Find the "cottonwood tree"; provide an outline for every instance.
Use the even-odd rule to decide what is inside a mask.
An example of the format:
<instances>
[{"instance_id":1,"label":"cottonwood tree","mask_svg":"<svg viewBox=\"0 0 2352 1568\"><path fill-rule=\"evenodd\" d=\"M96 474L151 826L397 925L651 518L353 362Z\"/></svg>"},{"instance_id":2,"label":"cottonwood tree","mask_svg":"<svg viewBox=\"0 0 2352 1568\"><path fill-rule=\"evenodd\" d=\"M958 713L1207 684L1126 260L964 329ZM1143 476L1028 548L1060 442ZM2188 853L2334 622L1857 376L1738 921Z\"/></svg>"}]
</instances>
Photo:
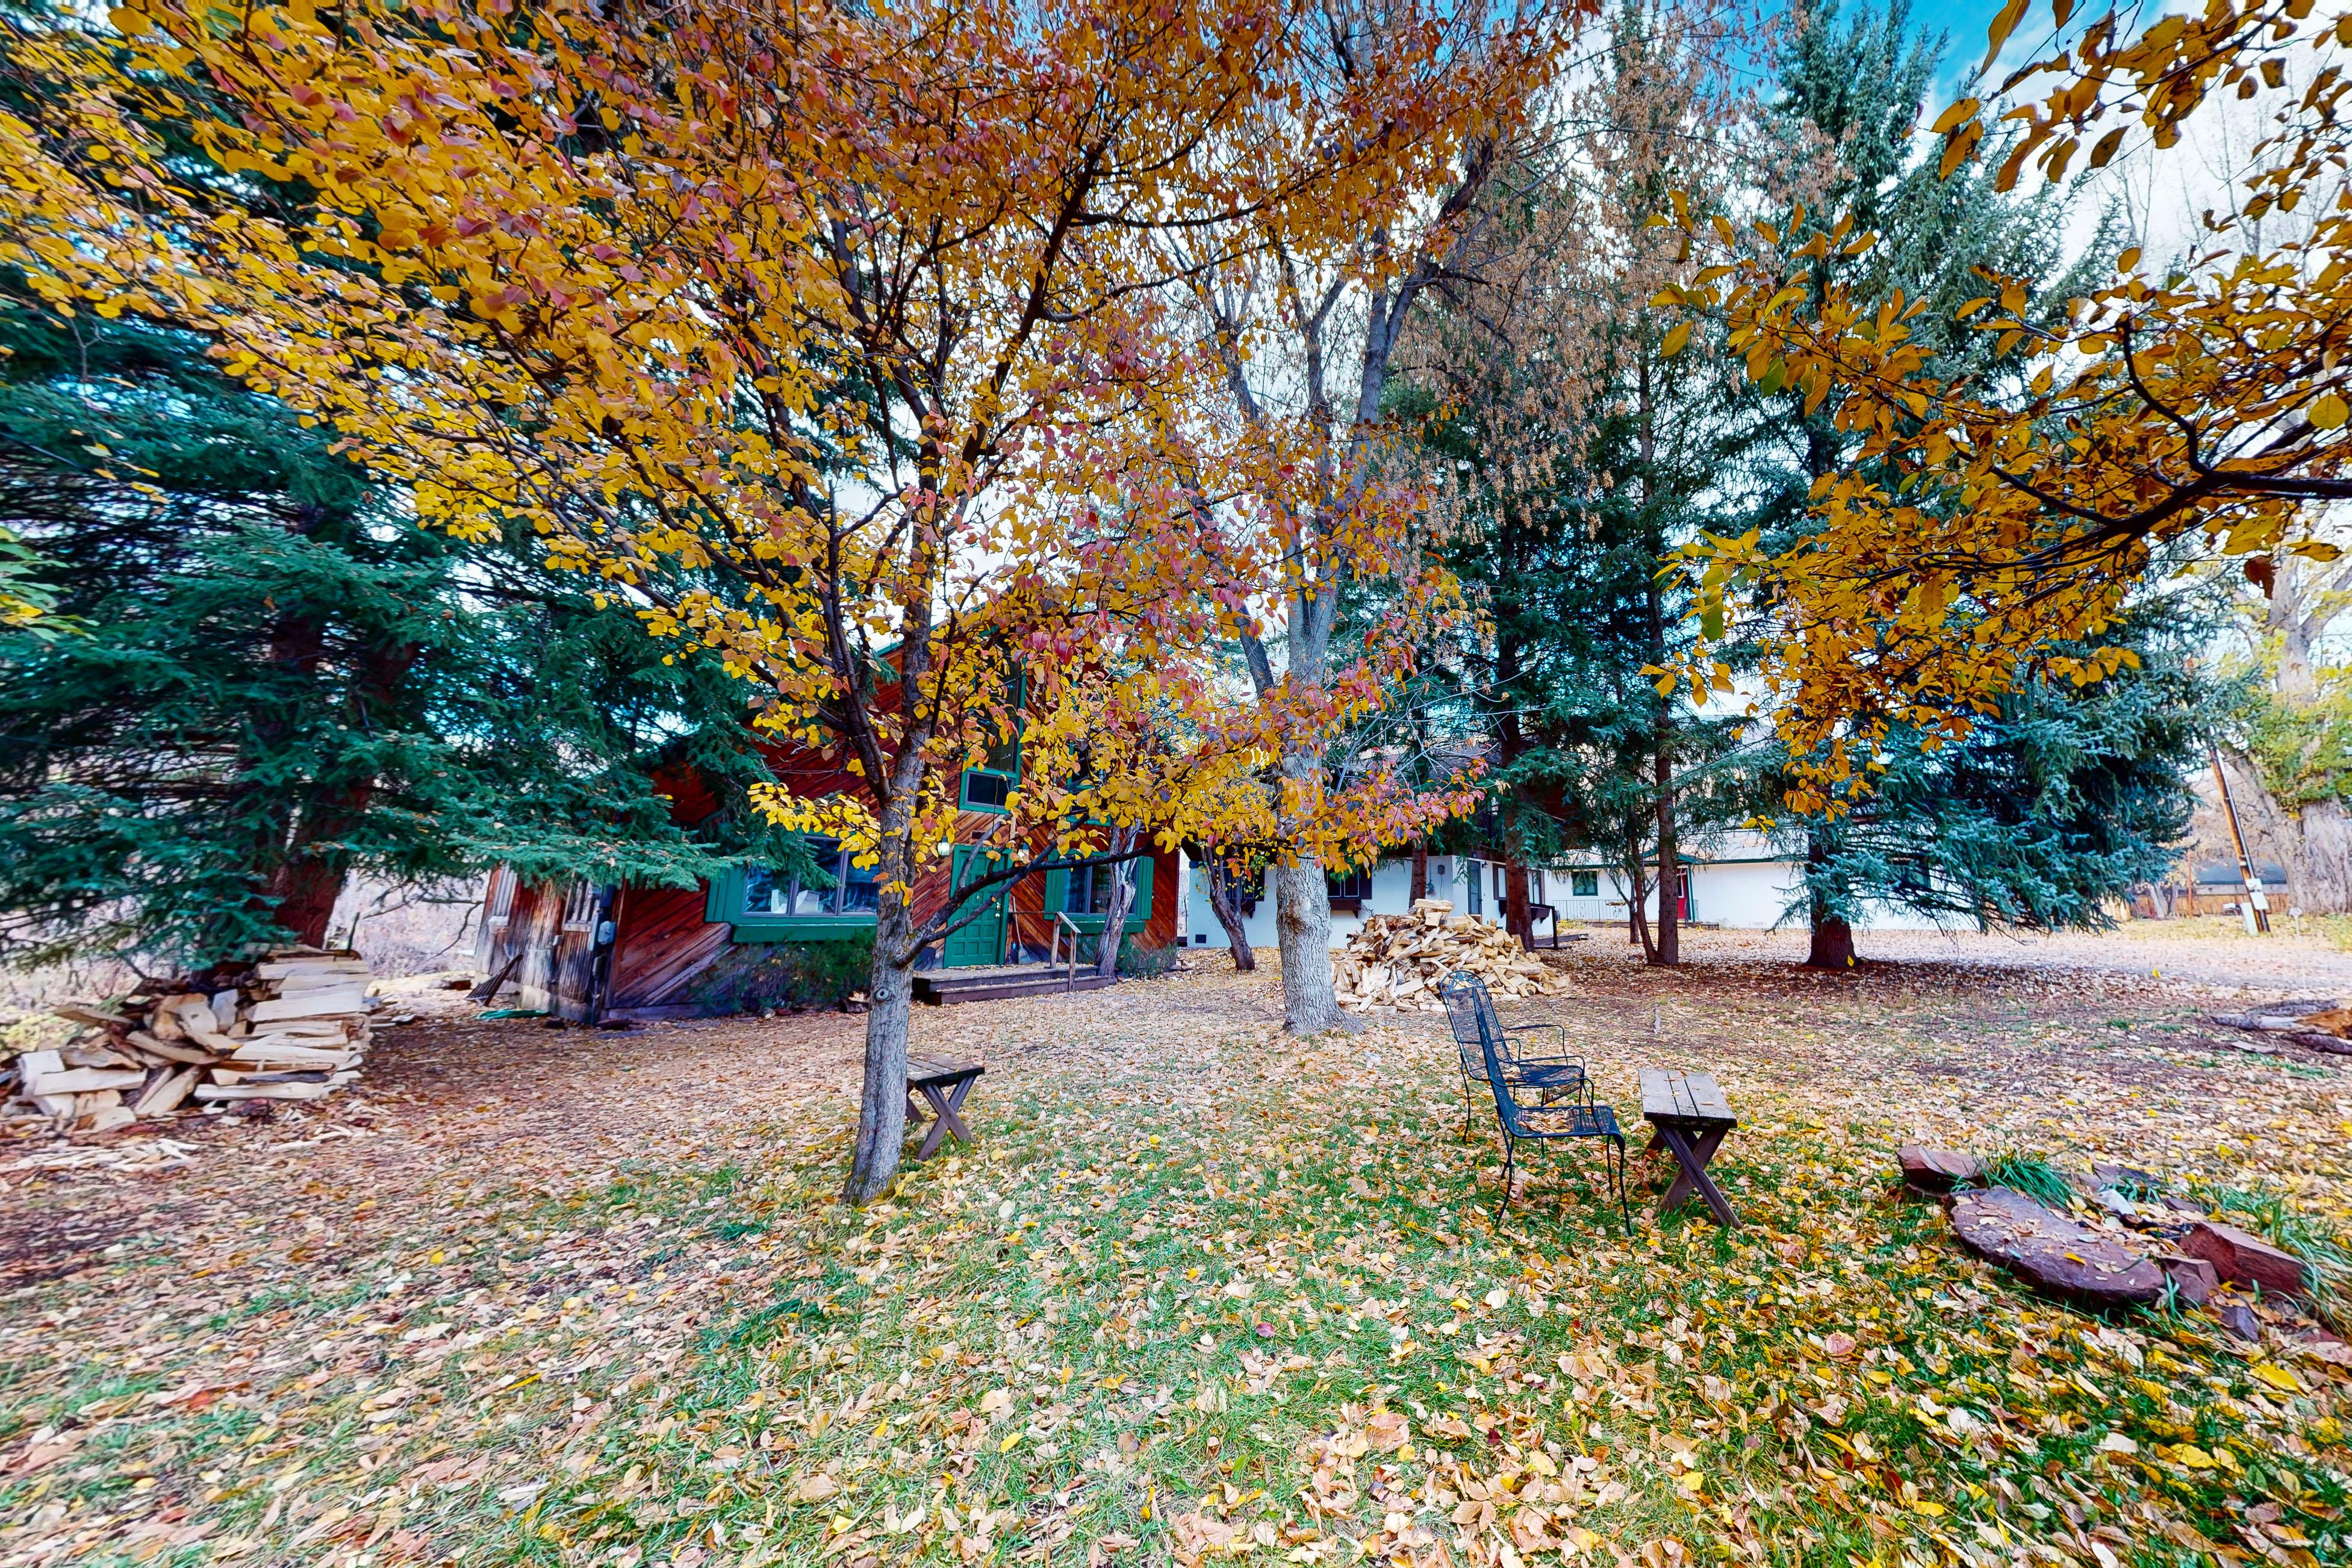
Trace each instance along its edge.
<instances>
[{"instance_id":1,"label":"cottonwood tree","mask_svg":"<svg viewBox=\"0 0 2352 1568\"><path fill-rule=\"evenodd\" d=\"M2054 183L2080 160L2095 169L2143 139L2160 170L2188 121L2224 93L2272 108L2271 133L2252 149L2233 211L2207 216L2200 253L2167 267L2126 248L2112 276L2056 322L2036 317L2032 279L1987 267L1976 295L1949 314L1992 342L1990 374L1939 368L1916 296L1867 297L1831 275L1839 260L1867 253L1876 237L1847 222L1711 225L1726 261L1680 300L1728 313L1732 341L1759 387L1796 389L1811 412L1829 401L1863 460L1813 484L1809 536L1780 552L1749 536L1714 543L1704 590L1716 605L1753 590L1770 609L1766 676L1799 770L1791 802L1821 810L1866 789L1870 745L1891 724L1957 739L2023 673L2088 683L2127 666L2132 650L2112 637L2135 592L2177 542L2219 555L2337 553L2315 531L2311 504L2350 496L2347 348L2352 336L2352 212L2342 204L2347 133L2340 53L2352 29L2336 17L2314 25L2308 0L2220 1L2191 16L2132 6L2109 11L2009 78L2001 91L2048 90L1999 113L1969 98L1940 117L1945 174L1997 149L1996 187L2008 189L2031 166ZM2321 216L2277 244L2244 232L2246 221L2306 205ZM1990 27L1989 65L2029 8L2012 0Z\"/></svg>"},{"instance_id":2,"label":"cottonwood tree","mask_svg":"<svg viewBox=\"0 0 2352 1568\"><path fill-rule=\"evenodd\" d=\"M1519 81L1492 62L1328 79L1325 11L1289 0L1238 0L1174 12L1120 0L1007 11L920 3L880 8L704 4L623 15L565 1L527 14L462 3L212 12L163 0L114 12L121 40L89 34L67 14L16 40L16 65L76 89L0 124L5 255L57 308L151 314L210 334L229 372L331 424L354 458L410 489L420 521L467 540L520 521L542 536L549 557L635 607L654 633L707 646L760 688L765 728L835 757L862 782L863 797L768 800L777 821L845 831L877 861L882 889L851 1198L878 1196L898 1163L911 966L965 905L917 918L914 881L952 837L955 772L1003 737L1013 680L1077 662L1115 625L1144 669L1163 651L1195 646L1260 579L1200 565L1219 556L1197 490L1151 482L1174 432L1229 368L1171 322L1167 303L1270 254L1335 254L1460 153L1479 102ZM188 202L173 160L193 154L230 174L310 187L316 205L301 221L211 220ZM1425 57L1454 42L1435 8L1395 19Z\"/></svg>"}]
</instances>

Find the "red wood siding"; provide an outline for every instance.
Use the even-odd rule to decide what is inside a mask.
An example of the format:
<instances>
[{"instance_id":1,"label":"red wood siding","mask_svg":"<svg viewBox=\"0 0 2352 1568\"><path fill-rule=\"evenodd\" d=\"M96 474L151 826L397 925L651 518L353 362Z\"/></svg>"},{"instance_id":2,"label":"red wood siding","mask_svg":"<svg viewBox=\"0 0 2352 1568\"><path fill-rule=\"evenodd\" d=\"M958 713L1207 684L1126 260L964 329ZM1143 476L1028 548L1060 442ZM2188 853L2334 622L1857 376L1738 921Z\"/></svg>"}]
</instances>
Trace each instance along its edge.
<instances>
[{"instance_id":1,"label":"red wood siding","mask_svg":"<svg viewBox=\"0 0 2352 1568\"><path fill-rule=\"evenodd\" d=\"M634 887L624 891L616 916L617 934L606 1004L614 1009L664 1005L670 1003L682 986L726 949L731 926L706 921L707 886L698 882L692 889Z\"/></svg>"}]
</instances>

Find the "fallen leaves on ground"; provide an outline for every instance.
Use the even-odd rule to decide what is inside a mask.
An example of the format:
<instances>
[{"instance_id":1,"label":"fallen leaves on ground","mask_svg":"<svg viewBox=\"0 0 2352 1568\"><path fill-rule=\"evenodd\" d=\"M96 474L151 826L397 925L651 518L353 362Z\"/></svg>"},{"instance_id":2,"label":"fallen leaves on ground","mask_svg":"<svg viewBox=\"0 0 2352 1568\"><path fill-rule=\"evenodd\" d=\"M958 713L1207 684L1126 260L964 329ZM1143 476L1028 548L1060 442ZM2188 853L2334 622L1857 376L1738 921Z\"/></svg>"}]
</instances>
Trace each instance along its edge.
<instances>
[{"instance_id":1,"label":"fallen leaves on ground","mask_svg":"<svg viewBox=\"0 0 2352 1568\"><path fill-rule=\"evenodd\" d=\"M2215 1052L2198 1043L2198 989L2123 976L1918 964L1818 979L1702 945L1689 972L1658 976L1596 952L1565 960L1572 993L1524 1010L1568 1027L1629 1120L1636 1065L1710 1067L1744 1118L1716 1166L1746 1225L1637 1216L1667 1173L1637 1161L1636 1222L1625 1236L1591 1157L1549 1151L1498 1227L1496 1150L1436 1020L1297 1044L1278 1036L1265 979L1215 974L920 1015L919 1049L987 1052L973 1145L910 1170L896 1197L860 1215L838 1205L856 1020L729 1021L615 1037L443 1023L389 1037L365 1100L372 1136L320 1141L286 1127L226 1130L173 1171L21 1174L9 1193L0 1564L541 1561L549 1564L1222 1562L1956 1563L2347 1561L2347 1369L2275 1342L2249 1346L2196 1313L2094 1319L2026 1296L1950 1245L1939 1210L1891 1195L1892 1149L1910 1138L2109 1159L2263 1193L2314 1225L2344 1226L2352 1078L2335 1066Z\"/></svg>"}]
</instances>

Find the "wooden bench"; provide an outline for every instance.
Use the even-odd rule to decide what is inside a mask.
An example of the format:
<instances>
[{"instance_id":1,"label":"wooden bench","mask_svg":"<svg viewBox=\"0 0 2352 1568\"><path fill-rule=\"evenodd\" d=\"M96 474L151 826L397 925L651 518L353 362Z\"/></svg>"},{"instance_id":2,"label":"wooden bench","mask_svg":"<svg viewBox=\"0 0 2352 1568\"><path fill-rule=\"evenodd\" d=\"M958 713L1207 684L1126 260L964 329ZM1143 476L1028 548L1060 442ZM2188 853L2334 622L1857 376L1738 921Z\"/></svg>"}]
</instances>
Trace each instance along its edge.
<instances>
[{"instance_id":1,"label":"wooden bench","mask_svg":"<svg viewBox=\"0 0 2352 1568\"><path fill-rule=\"evenodd\" d=\"M973 1141L971 1132L959 1113L973 1084L985 1070L982 1065L948 1062L910 1057L908 1063L908 1121L910 1126L919 1125L925 1113L916 1099L919 1094L932 1112L932 1124L914 1159L919 1161L932 1156L949 1132L968 1144Z\"/></svg>"},{"instance_id":2,"label":"wooden bench","mask_svg":"<svg viewBox=\"0 0 2352 1568\"><path fill-rule=\"evenodd\" d=\"M1672 1153L1681 1169L1656 1210L1662 1215L1678 1205L1696 1189L1704 1198L1716 1221L1727 1228L1739 1224L1733 1208L1706 1170L1727 1132L1738 1124L1722 1091L1708 1072L1676 1073L1644 1068L1639 1073L1643 1118L1653 1125L1653 1140L1644 1152L1645 1156L1663 1148Z\"/></svg>"}]
</instances>

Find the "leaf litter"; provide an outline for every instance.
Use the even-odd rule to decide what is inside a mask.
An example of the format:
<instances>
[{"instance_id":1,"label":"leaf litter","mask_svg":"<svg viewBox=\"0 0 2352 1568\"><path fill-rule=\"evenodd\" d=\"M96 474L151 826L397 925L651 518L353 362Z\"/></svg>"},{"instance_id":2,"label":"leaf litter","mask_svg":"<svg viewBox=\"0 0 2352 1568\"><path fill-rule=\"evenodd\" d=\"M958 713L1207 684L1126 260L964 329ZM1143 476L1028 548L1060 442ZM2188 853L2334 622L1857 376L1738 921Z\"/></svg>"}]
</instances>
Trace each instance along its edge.
<instances>
[{"instance_id":1,"label":"leaf litter","mask_svg":"<svg viewBox=\"0 0 2352 1568\"><path fill-rule=\"evenodd\" d=\"M1491 1116L1470 1118L1439 1020L1286 1041L1268 977L1195 974L1102 993L923 1012L918 1049L985 1052L974 1144L911 1169L893 1199L859 1215L835 1201L854 1102L855 1019L717 1020L617 1037L438 1018L392 1036L364 1097L327 1118L215 1130L167 1168L12 1173L0 1254L40 1258L0 1300L11 1356L0 1409L0 1563L1263 1563L2090 1564L2352 1562L2347 1370L2278 1334L2250 1343L2193 1310L2093 1318L2037 1300L1957 1249L1938 1209L1892 1194L1894 1145L1912 1139L2039 1152L2063 1169L2112 1159L2263 1204L2281 1235L2346 1237L2352 1077L2334 1064L2214 1051L2196 1036L2203 989L2109 973L1918 963L1822 978L1705 945L1685 973L1658 976L1603 952L1563 960L1569 992L1522 1009L1567 1027L1630 1120L1636 1066L1709 1068L1744 1118L1716 1165L1746 1225L1718 1232L1693 1206L1622 1235L1589 1159L1547 1155L1498 1229ZM1637 1161L1637 1210L1667 1172Z\"/></svg>"}]
</instances>

